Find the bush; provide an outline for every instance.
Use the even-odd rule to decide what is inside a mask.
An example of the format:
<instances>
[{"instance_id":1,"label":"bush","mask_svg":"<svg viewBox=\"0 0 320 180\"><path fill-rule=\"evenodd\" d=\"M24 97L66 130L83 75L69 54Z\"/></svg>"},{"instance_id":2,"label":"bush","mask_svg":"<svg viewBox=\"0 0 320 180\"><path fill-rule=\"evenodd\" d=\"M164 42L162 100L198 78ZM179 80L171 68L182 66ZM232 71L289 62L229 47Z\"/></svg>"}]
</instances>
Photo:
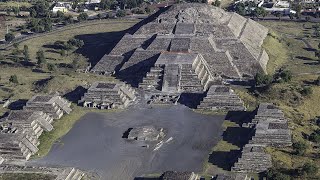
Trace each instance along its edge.
<instances>
[{"instance_id":1,"label":"bush","mask_svg":"<svg viewBox=\"0 0 320 180\"><path fill-rule=\"evenodd\" d=\"M301 173L300 171L301 175L307 176L305 175L309 176L316 175L318 171L318 168L315 164L308 162L304 164L301 169Z\"/></svg>"},{"instance_id":2,"label":"bush","mask_svg":"<svg viewBox=\"0 0 320 180\"><path fill-rule=\"evenodd\" d=\"M48 70L51 71L56 71L56 66L54 64L48 63L47 66Z\"/></svg>"},{"instance_id":3,"label":"bush","mask_svg":"<svg viewBox=\"0 0 320 180\"><path fill-rule=\"evenodd\" d=\"M71 45L72 46L78 47L79 48L83 46L84 44L83 40L81 40L73 38L73 39L68 40L67 44Z\"/></svg>"},{"instance_id":4,"label":"bush","mask_svg":"<svg viewBox=\"0 0 320 180\"><path fill-rule=\"evenodd\" d=\"M262 73L257 73L255 76L254 81L255 79L255 85L257 86L266 85L270 85L273 81L273 77L270 75L266 75Z\"/></svg>"},{"instance_id":5,"label":"bush","mask_svg":"<svg viewBox=\"0 0 320 180\"><path fill-rule=\"evenodd\" d=\"M117 17L125 17L126 16L126 12L123 10L118 10L116 14Z\"/></svg>"},{"instance_id":6,"label":"bush","mask_svg":"<svg viewBox=\"0 0 320 180\"><path fill-rule=\"evenodd\" d=\"M301 91L300 90L301 95L306 96L307 96L311 95L313 91L311 87L307 86L308 87L303 87Z\"/></svg>"},{"instance_id":7,"label":"bush","mask_svg":"<svg viewBox=\"0 0 320 180\"><path fill-rule=\"evenodd\" d=\"M277 75L279 79L280 77L280 82L290 82L292 78L292 72L288 70L282 70L284 71L280 71Z\"/></svg>"},{"instance_id":8,"label":"bush","mask_svg":"<svg viewBox=\"0 0 320 180\"><path fill-rule=\"evenodd\" d=\"M5 36L5 41L9 42L13 41L15 37L13 33L7 33Z\"/></svg>"},{"instance_id":9,"label":"bush","mask_svg":"<svg viewBox=\"0 0 320 180\"><path fill-rule=\"evenodd\" d=\"M301 141L293 143L293 146L292 146L295 151L295 154L300 155L304 155L306 151L307 147L307 144L304 142Z\"/></svg>"},{"instance_id":10,"label":"bush","mask_svg":"<svg viewBox=\"0 0 320 180\"><path fill-rule=\"evenodd\" d=\"M9 79L9 82L16 84L18 84L18 79L16 75L11 75Z\"/></svg>"},{"instance_id":11,"label":"bush","mask_svg":"<svg viewBox=\"0 0 320 180\"><path fill-rule=\"evenodd\" d=\"M267 179L274 180L289 180L291 179L290 176L287 175L282 173L279 171L273 168L272 168L268 170L266 174L267 178Z\"/></svg>"},{"instance_id":12,"label":"bush","mask_svg":"<svg viewBox=\"0 0 320 180\"><path fill-rule=\"evenodd\" d=\"M315 130L309 137L309 140L313 142L320 143L320 129Z\"/></svg>"},{"instance_id":13,"label":"bush","mask_svg":"<svg viewBox=\"0 0 320 180\"><path fill-rule=\"evenodd\" d=\"M78 17L77 16L78 21L83 21L88 19L88 14L86 13L80 13Z\"/></svg>"}]
</instances>

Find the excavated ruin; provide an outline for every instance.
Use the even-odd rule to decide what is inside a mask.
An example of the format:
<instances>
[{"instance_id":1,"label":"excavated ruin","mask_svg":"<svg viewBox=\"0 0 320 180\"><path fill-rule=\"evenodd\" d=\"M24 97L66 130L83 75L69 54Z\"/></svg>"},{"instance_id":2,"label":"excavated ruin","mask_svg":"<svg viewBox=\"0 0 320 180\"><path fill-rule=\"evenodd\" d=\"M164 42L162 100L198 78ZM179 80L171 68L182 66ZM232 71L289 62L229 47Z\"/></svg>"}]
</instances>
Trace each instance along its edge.
<instances>
[{"instance_id":1,"label":"excavated ruin","mask_svg":"<svg viewBox=\"0 0 320 180\"><path fill-rule=\"evenodd\" d=\"M235 13L226 12L222 9L204 4L190 3L174 4L169 9L155 17L151 17L145 21L148 22L132 32L127 33L118 43L109 54L106 54L95 66L91 71L95 73L109 75L114 75L119 79L135 87L139 87L145 90L154 91L154 95L151 99L151 103L177 103L180 94L189 93L200 94L205 92L217 81L225 81L240 80L253 77L258 72L266 72L266 65L269 59L267 53L261 46L265 37L266 37L269 30L253 20L245 18ZM245 109L243 107L235 109Z\"/></svg>"}]
</instances>

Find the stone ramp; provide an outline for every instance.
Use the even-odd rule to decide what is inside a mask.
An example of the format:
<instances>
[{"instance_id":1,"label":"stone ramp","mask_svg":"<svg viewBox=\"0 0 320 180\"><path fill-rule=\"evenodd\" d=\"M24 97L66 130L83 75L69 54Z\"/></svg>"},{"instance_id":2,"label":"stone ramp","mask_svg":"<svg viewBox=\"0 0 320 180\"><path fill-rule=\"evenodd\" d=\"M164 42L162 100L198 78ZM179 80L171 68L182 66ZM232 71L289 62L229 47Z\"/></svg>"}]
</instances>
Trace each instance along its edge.
<instances>
[{"instance_id":1,"label":"stone ramp","mask_svg":"<svg viewBox=\"0 0 320 180\"><path fill-rule=\"evenodd\" d=\"M82 177L86 174L81 171L77 169L73 168L69 168L65 169L61 174L59 174L55 180L81 180L82 178Z\"/></svg>"}]
</instances>

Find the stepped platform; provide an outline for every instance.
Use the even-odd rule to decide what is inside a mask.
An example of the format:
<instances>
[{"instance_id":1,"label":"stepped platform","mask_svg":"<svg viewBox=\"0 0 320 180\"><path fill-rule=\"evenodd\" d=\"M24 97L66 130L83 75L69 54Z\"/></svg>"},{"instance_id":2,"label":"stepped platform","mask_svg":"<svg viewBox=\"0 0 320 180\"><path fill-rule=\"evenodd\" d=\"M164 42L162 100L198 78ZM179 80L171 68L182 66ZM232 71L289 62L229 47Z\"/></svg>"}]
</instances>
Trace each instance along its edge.
<instances>
[{"instance_id":1,"label":"stepped platform","mask_svg":"<svg viewBox=\"0 0 320 180\"><path fill-rule=\"evenodd\" d=\"M39 144L38 138L34 131L29 128L24 128L20 126L16 126L9 122L4 121L0 123L0 156L2 160L2 163L7 161L18 160L27 160L34 154L38 151L37 147Z\"/></svg>"},{"instance_id":2,"label":"stepped platform","mask_svg":"<svg viewBox=\"0 0 320 180\"><path fill-rule=\"evenodd\" d=\"M135 90L128 85L124 83L106 82L96 82L92 84L92 85L78 103L81 104L85 107L96 108L104 109L125 108L130 105L131 102L135 101L136 97L135 92Z\"/></svg>"},{"instance_id":3,"label":"stepped platform","mask_svg":"<svg viewBox=\"0 0 320 180\"><path fill-rule=\"evenodd\" d=\"M58 95L35 95L29 100L23 108L24 110L35 111L41 111L49 115L54 119L59 119L65 114L69 114L72 110L70 107L71 105L72 104L65 99Z\"/></svg>"},{"instance_id":4,"label":"stepped platform","mask_svg":"<svg viewBox=\"0 0 320 180\"><path fill-rule=\"evenodd\" d=\"M231 171L238 172L245 172L260 173L265 171L269 168L272 167L272 163L271 156L265 152L265 147L264 145L252 144L248 144L246 145L245 145L242 151L242 155L234 165L231 170Z\"/></svg>"},{"instance_id":5,"label":"stepped platform","mask_svg":"<svg viewBox=\"0 0 320 180\"><path fill-rule=\"evenodd\" d=\"M220 110L242 111L246 109L245 108L244 105L242 101L234 92L230 87L222 85L212 85L208 91L206 96L197 108L198 109Z\"/></svg>"},{"instance_id":6,"label":"stepped platform","mask_svg":"<svg viewBox=\"0 0 320 180\"><path fill-rule=\"evenodd\" d=\"M155 54L160 54L177 53L184 53L183 57L166 55L167 61L161 61L167 65L172 61L184 64L187 62L195 65L196 57L189 61L187 54L191 56L195 54L203 57L203 62L206 66L206 72L209 77L207 81L215 81L216 77L214 75L224 79L243 79L252 78L258 72L266 72L266 65L269 59L267 54L261 46L263 41L267 35L268 29L256 22L245 18L235 13L227 12L219 8L199 3L182 3L173 5L167 10L147 19L147 23L130 32L123 37L109 54L105 55L92 71L97 73L108 74L115 72L120 69L119 77L128 76L136 77L137 74L145 76L151 67L157 66ZM209 85L201 84L207 89ZM141 71L146 62L147 66ZM143 81L139 79L138 85ZM152 51L157 53L152 55ZM193 69L197 68L193 65ZM128 83L132 82L124 80ZM132 71L137 68L138 70ZM197 75L200 76L197 71Z\"/></svg>"},{"instance_id":7,"label":"stepped platform","mask_svg":"<svg viewBox=\"0 0 320 180\"><path fill-rule=\"evenodd\" d=\"M251 143L257 144L261 144L269 146L279 147L290 146L292 145L292 138L291 131L288 126L288 120L284 118L284 114L283 113L279 108L272 104L268 103L263 103L258 106L257 114L251 123L255 124L255 133L250 142Z\"/></svg>"}]
</instances>

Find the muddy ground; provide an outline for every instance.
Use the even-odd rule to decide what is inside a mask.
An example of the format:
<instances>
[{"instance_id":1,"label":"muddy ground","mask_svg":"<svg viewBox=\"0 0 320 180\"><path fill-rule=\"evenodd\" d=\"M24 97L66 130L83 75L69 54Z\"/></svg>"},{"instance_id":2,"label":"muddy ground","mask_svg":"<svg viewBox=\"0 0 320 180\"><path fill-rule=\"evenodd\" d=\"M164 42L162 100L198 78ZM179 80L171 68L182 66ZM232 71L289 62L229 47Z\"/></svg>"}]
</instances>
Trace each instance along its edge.
<instances>
[{"instance_id":1,"label":"muddy ground","mask_svg":"<svg viewBox=\"0 0 320 180\"><path fill-rule=\"evenodd\" d=\"M222 137L222 123L225 116L217 116L197 114L187 107L180 105L172 106L145 108L134 108L120 112L110 113L89 113L76 123L72 130L53 146L49 154L44 158L29 162L32 164L56 166L73 166L83 169L97 172L102 179L113 180L124 180L129 179L147 174L161 173L166 170L187 171L191 171L198 172L202 171L203 164L208 161L208 157L210 150ZM155 146L151 144L148 149L140 142L127 140L122 138L123 133L129 128L136 127L145 125L152 125L156 127L164 128L166 135L164 139L164 143L158 150L154 150ZM169 139L173 140L166 142Z\"/></svg>"}]
</instances>

